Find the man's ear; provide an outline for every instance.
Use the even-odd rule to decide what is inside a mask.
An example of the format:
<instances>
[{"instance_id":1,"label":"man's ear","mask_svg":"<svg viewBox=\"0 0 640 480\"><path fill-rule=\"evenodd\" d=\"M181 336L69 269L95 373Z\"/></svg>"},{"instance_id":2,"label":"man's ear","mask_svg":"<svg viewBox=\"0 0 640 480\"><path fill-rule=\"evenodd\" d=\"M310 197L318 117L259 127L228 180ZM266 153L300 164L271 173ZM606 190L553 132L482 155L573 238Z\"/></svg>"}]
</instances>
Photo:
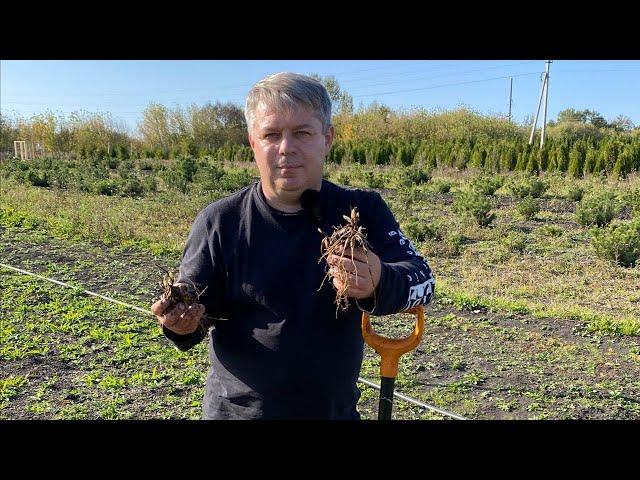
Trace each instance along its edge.
<instances>
[{"instance_id":1,"label":"man's ear","mask_svg":"<svg viewBox=\"0 0 640 480\"><path fill-rule=\"evenodd\" d=\"M324 133L325 139L325 148L326 146L325 156L329 154L334 139L335 131L333 125L332 125L327 128L327 130L325 134Z\"/></svg>"}]
</instances>

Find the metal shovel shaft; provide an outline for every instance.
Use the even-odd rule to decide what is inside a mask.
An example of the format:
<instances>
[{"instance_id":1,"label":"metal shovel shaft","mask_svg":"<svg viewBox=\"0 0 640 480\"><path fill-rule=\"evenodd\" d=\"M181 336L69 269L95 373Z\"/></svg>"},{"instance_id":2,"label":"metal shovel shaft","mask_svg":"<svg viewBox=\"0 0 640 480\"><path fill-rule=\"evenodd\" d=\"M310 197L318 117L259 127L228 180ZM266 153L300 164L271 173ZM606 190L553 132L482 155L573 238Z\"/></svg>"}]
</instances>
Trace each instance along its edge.
<instances>
[{"instance_id":1,"label":"metal shovel shaft","mask_svg":"<svg viewBox=\"0 0 640 480\"><path fill-rule=\"evenodd\" d=\"M381 387L379 404L378 413L378 420L391 420L392 413L393 399L393 395L395 382L395 378L381 377Z\"/></svg>"}]
</instances>

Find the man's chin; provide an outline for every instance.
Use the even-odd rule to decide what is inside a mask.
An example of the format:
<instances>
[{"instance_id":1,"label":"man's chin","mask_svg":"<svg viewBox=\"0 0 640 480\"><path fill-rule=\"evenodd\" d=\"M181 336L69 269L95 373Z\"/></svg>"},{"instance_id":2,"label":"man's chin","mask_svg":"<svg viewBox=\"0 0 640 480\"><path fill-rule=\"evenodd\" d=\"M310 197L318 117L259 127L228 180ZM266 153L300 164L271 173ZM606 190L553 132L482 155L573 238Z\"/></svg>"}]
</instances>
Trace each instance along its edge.
<instances>
[{"instance_id":1,"label":"man's chin","mask_svg":"<svg viewBox=\"0 0 640 480\"><path fill-rule=\"evenodd\" d=\"M282 192L290 194L294 193L301 192L308 188L306 182L302 180L294 179L286 179L285 181L281 181L276 183L276 189Z\"/></svg>"}]
</instances>

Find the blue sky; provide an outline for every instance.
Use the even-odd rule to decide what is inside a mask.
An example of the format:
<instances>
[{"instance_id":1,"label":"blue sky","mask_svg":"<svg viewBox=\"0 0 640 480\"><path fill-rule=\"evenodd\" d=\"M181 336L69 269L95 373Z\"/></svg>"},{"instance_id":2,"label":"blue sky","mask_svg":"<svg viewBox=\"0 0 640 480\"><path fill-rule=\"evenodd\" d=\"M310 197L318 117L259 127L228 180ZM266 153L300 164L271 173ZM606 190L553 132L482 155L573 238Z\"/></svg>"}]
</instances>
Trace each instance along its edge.
<instances>
[{"instance_id":1,"label":"blue sky","mask_svg":"<svg viewBox=\"0 0 640 480\"><path fill-rule=\"evenodd\" d=\"M396 109L424 108L428 110L449 109L465 106L483 114L508 114L509 82L513 78L512 118L518 123L533 117L540 93L544 59L538 60L309 60L202 60L162 60L90 61L80 60L40 61L36 60L0 61L0 108L4 115L28 117L46 111L68 115L71 111L109 112L135 133L143 111L150 102L159 102L170 108L218 101L242 104L251 85L265 76L280 71L290 71L335 76L342 89L353 95L355 107L375 101ZM548 119L555 119L559 111L568 108L596 110L609 121L621 114L629 117L636 126L640 126L640 60L554 60L550 68Z\"/></svg>"}]
</instances>

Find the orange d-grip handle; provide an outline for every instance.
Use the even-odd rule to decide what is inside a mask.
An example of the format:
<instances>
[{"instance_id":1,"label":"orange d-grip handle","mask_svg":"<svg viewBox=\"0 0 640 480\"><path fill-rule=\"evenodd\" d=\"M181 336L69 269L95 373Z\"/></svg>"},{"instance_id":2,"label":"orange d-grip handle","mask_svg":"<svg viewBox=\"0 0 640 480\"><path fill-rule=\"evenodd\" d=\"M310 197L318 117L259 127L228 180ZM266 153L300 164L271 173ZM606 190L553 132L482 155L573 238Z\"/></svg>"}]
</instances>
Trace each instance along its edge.
<instances>
[{"instance_id":1,"label":"orange d-grip handle","mask_svg":"<svg viewBox=\"0 0 640 480\"><path fill-rule=\"evenodd\" d=\"M381 336L376 333L371 326L369 314L364 311L362 317L362 334L365 342L375 350L381 357L381 377L394 378L397 376L399 359L401 355L417 347L421 341L424 329L424 307L420 305L400 312L398 313L415 313L417 318L414 330L409 336L399 339L392 339Z\"/></svg>"}]
</instances>

